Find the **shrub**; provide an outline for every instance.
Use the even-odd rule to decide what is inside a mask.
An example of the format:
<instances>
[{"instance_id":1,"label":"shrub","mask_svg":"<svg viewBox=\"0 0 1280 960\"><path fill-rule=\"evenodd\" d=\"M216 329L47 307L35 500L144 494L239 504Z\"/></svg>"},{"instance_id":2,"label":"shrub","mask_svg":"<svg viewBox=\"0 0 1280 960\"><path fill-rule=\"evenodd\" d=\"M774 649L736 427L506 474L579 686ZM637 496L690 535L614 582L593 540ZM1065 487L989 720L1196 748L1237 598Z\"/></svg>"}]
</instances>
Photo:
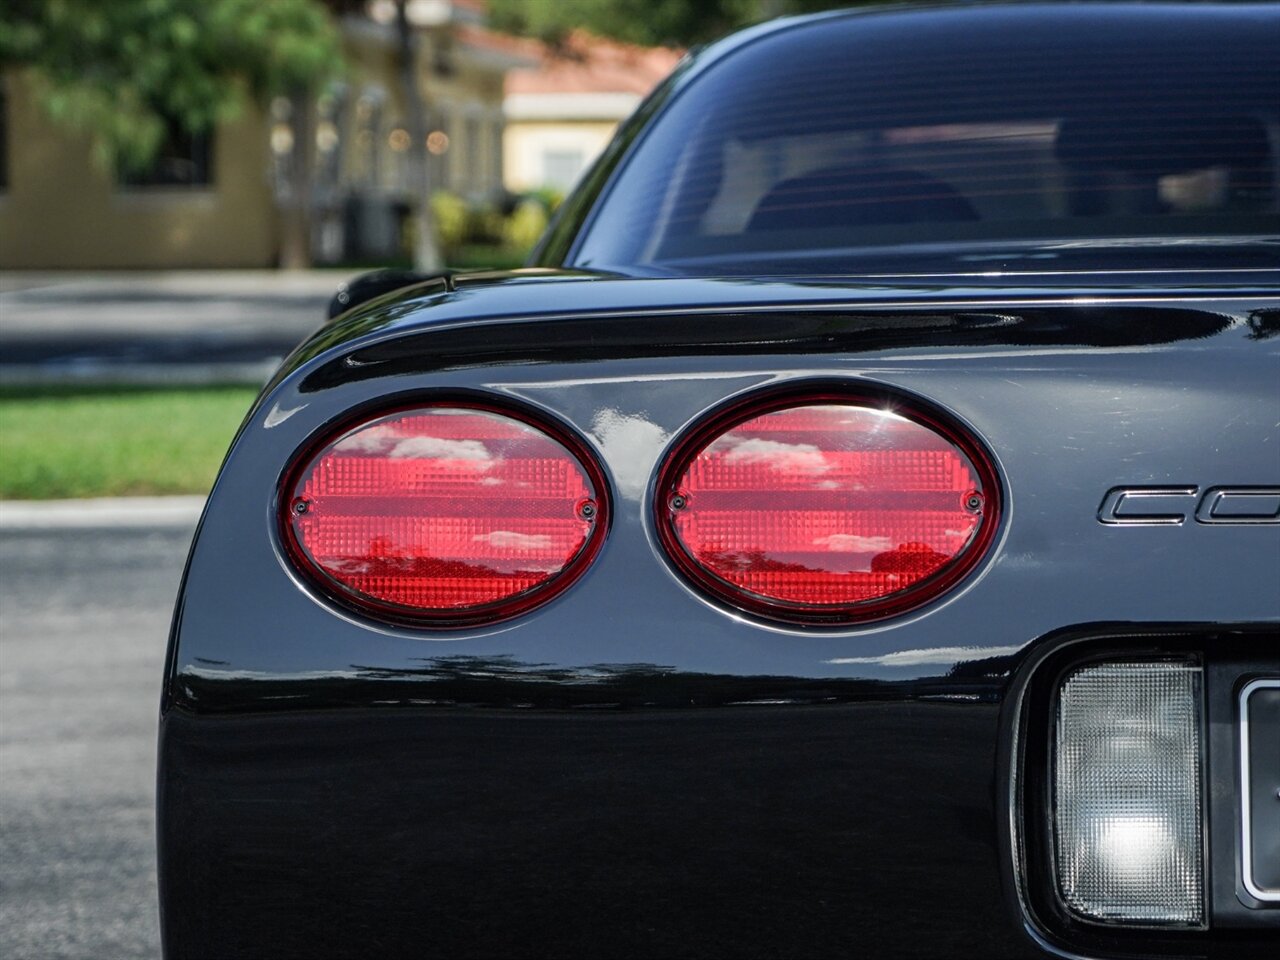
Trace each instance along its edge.
<instances>
[{"instance_id":1,"label":"shrub","mask_svg":"<svg viewBox=\"0 0 1280 960\"><path fill-rule=\"evenodd\" d=\"M528 192L524 197L535 200L543 206L545 212L549 215L555 211L563 201L564 193L555 187L544 186Z\"/></svg>"},{"instance_id":2,"label":"shrub","mask_svg":"<svg viewBox=\"0 0 1280 960\"><path fill-rule=\"evenodd\" d=\"M469 226L469 211L467 203L461 198L446 191L437 191L431 195L431 207L437 235L441 248L447 252L456 250L467 242Z\"/></svg>"},{"instance_id":3,"label":"shrub","mask_svg":"<svg viewBox=\"0 0 1280 960\"><path fill-rule=\"evenodd\" d=\"M470 244L488 245L501 243L505 225L505 220L500 210L489 204L470 206L468 213L468 220L466 242Z\"/></svg>"},{"instance_id":4,"label":"shrub","mask_svg":"<svg viewBox=\"0 0 1280 960\"><path fill-rule=\"evenodd\" d=\"M548 215L542 204L535 200L530 199L520 202L503 226L502 238L505 246L519 250L529 250L538 241L548 225Z\"/></svg>"}]
</instances>

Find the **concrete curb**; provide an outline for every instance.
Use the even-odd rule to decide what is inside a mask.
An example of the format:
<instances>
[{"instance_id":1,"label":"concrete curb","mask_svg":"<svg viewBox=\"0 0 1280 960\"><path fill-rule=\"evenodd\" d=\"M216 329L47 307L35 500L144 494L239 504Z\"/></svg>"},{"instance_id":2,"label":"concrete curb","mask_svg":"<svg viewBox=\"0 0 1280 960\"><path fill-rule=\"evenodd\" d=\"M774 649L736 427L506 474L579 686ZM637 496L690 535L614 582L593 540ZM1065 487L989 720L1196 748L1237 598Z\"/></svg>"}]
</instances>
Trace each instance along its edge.
<instances>
[{"instance_id":1,"label":"concrete curb","mask_svg":"<svg viewBox=\"0 0 1280 960\"><path fill-rule=\"evenodd\" d=\"M359 274L360 270L341 268L318 268L298 271L265 269L145 270L5 270L0 273L0 295L55 299L88 291L103 291L133 295L139 292L200 296L249 296L274 295L322 297L327 301L342 283Z\"/></svg>"},{"instance_id":2,"label":"concrete curb","mask_svg":"<svg viewBox=\"0 0 1280 960\"><path fill-rule=\"evenodd\" d=\"M173 496L169 497L132 497L42 501L0 500L0 530L43 530L54 529L150 527L170 529L193 528L200 517L206 498L202 496Z\"/></svg>"},{"instance_id":3,"label":"concrete curb","mask_svg":"<svg viewBox=\"0 0 1280 960\"><path fill-rule=\"evenodd\" d=\"M280 358L272 358L257 362L196 364L141 363L47 364L0 364L0 386L12 387L49 386L178 386L240 385L262 387L279 366Z\"/></svg>"}]
</instances>

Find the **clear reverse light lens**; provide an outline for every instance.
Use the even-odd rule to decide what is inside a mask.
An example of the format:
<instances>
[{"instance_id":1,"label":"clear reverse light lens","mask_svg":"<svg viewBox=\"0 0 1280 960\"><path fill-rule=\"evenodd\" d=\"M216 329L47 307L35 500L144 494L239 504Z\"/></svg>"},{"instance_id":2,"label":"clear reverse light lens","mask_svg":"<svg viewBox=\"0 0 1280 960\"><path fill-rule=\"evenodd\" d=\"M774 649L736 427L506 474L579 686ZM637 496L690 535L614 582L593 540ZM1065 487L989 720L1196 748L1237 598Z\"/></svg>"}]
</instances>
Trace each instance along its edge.
<instances>
[{"instance_id":1,"label":"clear reverse light lens","mask_svg":"<svg viewBox=\"0 0 1280 960\"><path fill-rule=\"evenodd\" d=\"M1061 688L1056 731L1054 799L1058 883L1064 901L1079 914L1093 919L1168 924L1199 924L1203 919L1200 741L1200 668L1190 663L1149 662L1089 665L1073 672Z\"/></svg>"}]
</instances>

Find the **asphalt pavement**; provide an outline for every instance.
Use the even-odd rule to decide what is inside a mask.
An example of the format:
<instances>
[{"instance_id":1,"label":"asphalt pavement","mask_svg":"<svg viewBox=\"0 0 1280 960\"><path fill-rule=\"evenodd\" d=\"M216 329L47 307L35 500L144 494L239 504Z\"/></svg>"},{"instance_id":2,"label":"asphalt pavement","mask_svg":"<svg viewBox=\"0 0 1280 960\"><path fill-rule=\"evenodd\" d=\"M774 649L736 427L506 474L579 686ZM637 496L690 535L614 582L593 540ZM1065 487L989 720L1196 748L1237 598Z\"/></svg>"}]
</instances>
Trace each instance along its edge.
<instances>
[{"instance_id":1,"label":"asphalt pavement","mask_svg":"<svg viewBox=\"0 0 1280 960\"><path fill-rule=\"evenodd\" d=\"M154 837L154 768L158 702L169 619L195 521L191 509L146 525L137 519L108 525L90 514L33 527L12 512L0 526L0 956L9 960L151 958L159 953Z\"/></svg>"},{"instance_id":2,"label":"asphalt pavement","mask_svg":"<svg viewBox=\"0 0 1280 960\"><path fill-rule=\"evenodd\" d=\"M154 765L160 685L170 616L199 506L198 498L165 498L159 501L40 504L0 503L0 958L8 960L152 958L159 954L154 834ZM348 272L213 271L154 273L0 273L0 384L264 382L284 355L323 321L328 301Z\"/></svg>"},{"instance_id":3,"label":"asphalt pavement","mask_svg":"<svg viewBox=\"0 0 1280 960\"><path fill-rule=\"evenodd\" d=\"M296 272L252 271L73 273L0 273L0 383L65 382L202 382L221 381L262 382L299 341L323 322L330 298L353 271L317 270Z\"/></svg>"}]
</instances>

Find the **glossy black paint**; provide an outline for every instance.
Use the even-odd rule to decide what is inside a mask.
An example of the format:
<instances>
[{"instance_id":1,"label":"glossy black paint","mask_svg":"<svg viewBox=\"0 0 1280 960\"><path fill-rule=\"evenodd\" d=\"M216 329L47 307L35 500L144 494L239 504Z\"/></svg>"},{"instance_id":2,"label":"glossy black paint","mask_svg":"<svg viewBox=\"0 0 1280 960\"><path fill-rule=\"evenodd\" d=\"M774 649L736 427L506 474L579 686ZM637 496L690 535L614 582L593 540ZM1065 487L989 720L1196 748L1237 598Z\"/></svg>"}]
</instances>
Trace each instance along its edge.
<instances>
[{"instance_id":1,"label":"glossy black paint","mask_svg":"<svg viewBox=\"0 0 1280 960\"><path fill-rule=\"evenodd\" d=\"M1201 287L1145 288L1079 275L1074 289L970 286L959 280L928 287L504 276L403 296L339 318L295 352L247 418L208 503L177 609L161 734L160 831L165 942L170 956L398 954L429 955L806 956L843 950L884 955L1034 956L1008 850L1007 760L999 745L1016 668L1051 634L1082 622L1276 624L1280 557L1275 526L1111 528L1097 521L1098 502L1116 484L1272 484L1280 477L1273 288L1255 274L1218 275ZM926 398L975 431L995 452L1009 500L1005 524L991 558L949 596L911 615L860 629L819 629L761 624L700 597L664 561L647 520L652 477L672 435L729 397L806 380L886 387ZM354 412L455 391L515 399L566 422L600 458L615 494L615 521L598 560L569 592L527 616L492 628L444 632L390 626L359 618L313 593L291 568L275 535L276 490L296 451Z\"/></svg>"},{"instance_id":2,"label":"glossy black paint","mask_svg":"<svg viewBox=\"0 0 1280 960\"><path fill-rule=\"evenodd\" d=\"M165 722L165 755L186 774L162 781L163 839L166 873L166 944L170 956L441 956L809 957L836 954L1030 956L1000 899L1000 865L991 841L990 776L998 706L932 702L591 711L373 709L202 720L175 713Z\"/></svg>"},{"instance_id":3,"label":"glossy black paint","mask_svg":"<svg viewBox=\"0 0 1280 960\"><path fill-rule=\"evenodd\" d=\"M332 319L349 310L363 305L376 298L420 284L430 284L441 290L451 289L453 272L449 271L432 273L395 269L380 269L361 274L340 284L327 308L327 318Z\"/></svg>"}]
</instances>

